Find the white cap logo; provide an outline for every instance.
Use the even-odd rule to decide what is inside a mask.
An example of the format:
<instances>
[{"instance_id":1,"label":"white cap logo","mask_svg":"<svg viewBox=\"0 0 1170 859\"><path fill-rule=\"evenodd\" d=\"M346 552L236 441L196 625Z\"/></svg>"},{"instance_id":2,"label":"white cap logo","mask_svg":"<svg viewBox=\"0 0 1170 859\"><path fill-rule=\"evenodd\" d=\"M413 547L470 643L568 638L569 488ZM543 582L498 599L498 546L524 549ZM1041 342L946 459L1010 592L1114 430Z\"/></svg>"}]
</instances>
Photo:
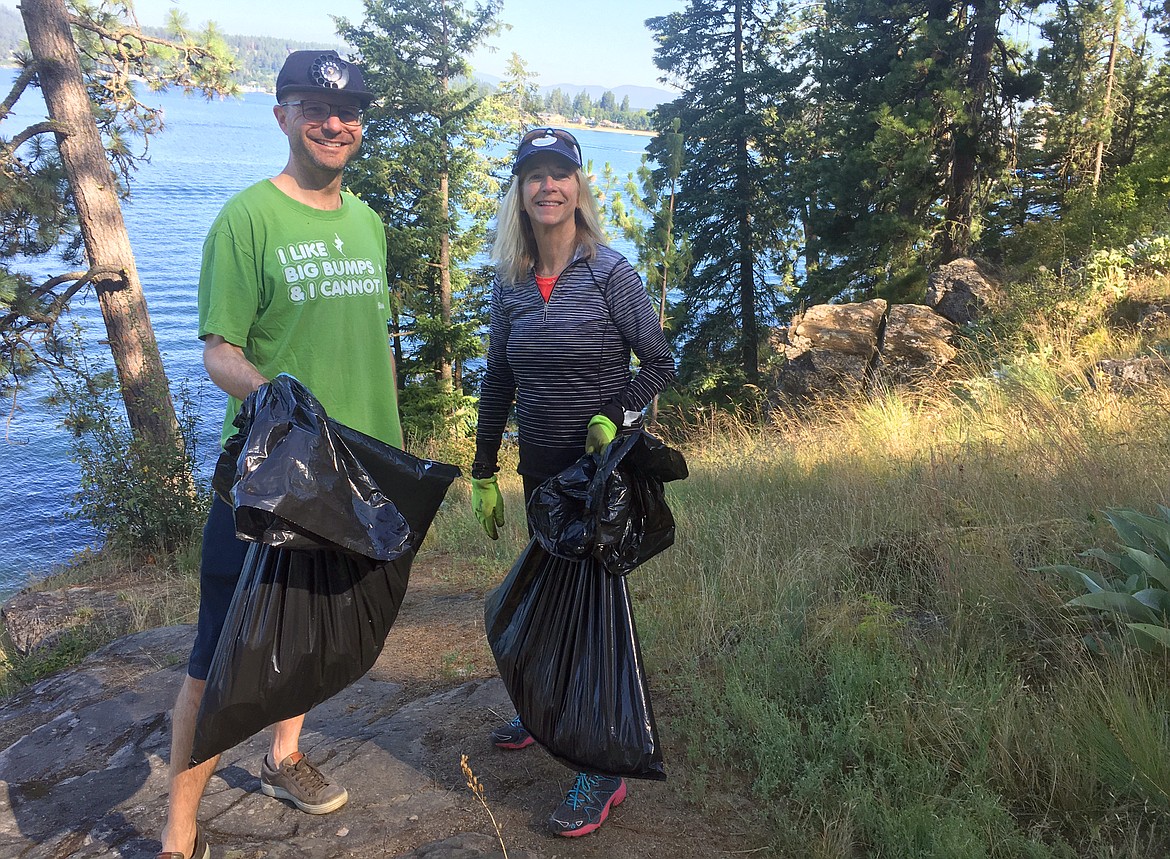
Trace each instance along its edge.
<instances>
[{"instance_id":1,"label":"white cap logo","mask_svg":"<svg viewBox=\"0 0 1170 859\"><path fill-rule=\"evenodd\" d=\"M543 147L553 145L556 141L556 137L552 135L546 135L531 141L531 145L537 147Z\"/></svg>"}]
</instances>

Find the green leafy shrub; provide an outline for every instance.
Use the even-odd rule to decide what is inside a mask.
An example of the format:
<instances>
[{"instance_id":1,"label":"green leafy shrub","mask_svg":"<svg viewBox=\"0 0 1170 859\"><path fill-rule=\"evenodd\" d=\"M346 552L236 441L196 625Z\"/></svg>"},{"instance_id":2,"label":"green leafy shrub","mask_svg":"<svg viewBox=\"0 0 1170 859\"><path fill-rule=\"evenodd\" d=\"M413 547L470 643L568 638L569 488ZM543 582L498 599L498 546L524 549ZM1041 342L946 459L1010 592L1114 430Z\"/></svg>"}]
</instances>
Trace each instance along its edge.
<instances>
[{"instance_id":1,"label":"green leafy shrub","mask_svg":"<svg viewBox=\"0 0 1170 859\"><path fill-rule=\"evenodd\" d=\"M72 457L80 469L79 490L75 496L76 508L70 515L89 522L110 545L132 552L173 552L191 541L203 525L210 495L197 474L196 404L188 390L182 388L176 396L180 445L159 445L134 435L123 412L116 380L110 372L81 372L73 383L61 382L55 403L65 409L64 425L73 434Z\"/></svg>"},{"instance_id":2,"label":"green leafy shrub","mask_svg":"<svg viewBox=\"0 0 1170 859\"><path fill-rule=\"evenodd\" d=\"M1127 509L1109 510L1105 515L1120 540L1120 551L1110 552L1097 547L1081 553L1081 557L1097 559L1105 564L1105 570L1069 565L1055 565L1039 568L1041 572L1054 572L1085 591L1084 595L1068 600L1066 607L1087 609L1110 618L1121 625L1126 639L1146 649L1170 648L1170 509L1158 505L1158 518Z\"/></svg>"}]
</instances>

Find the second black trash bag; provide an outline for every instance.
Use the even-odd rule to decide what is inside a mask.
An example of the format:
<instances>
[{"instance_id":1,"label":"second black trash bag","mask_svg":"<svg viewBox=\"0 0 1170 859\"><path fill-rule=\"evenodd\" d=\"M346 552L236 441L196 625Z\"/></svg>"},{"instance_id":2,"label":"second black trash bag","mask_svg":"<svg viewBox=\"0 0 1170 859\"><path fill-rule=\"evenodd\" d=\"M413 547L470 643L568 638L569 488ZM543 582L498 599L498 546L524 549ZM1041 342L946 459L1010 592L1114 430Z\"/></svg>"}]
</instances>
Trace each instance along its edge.
<instances>
[{"instance_id":1,"label":"second black trash bag","mask_svg":"<svg viewBox=\"0 0 1170 859\"><path fill-rule=\"evenodd\" d=\"M597 559L571 560L550 555L533 539L503 582L485 601L485 623L488 640L503 680L524 726L551 754L575 769L607 775L662 780L666 778L661 748L641 661L640 647L625 577L608 574Z\"/></svg>"},{"instance_id":2,"label":"second black trash bag","mask_svg":"<svg viewBox=\"0 0 1170 859\"><path fill-rule=\"evenodd\" d=\"M610 445L602 454L587 455L537 487L528 504L528 519L541 546L552 555L570 559L597 558L611 574L626 574L674 543L675 521L665 499L663 483L688 477L684 455L640 429Z\"/></svg>"}]
</instances>

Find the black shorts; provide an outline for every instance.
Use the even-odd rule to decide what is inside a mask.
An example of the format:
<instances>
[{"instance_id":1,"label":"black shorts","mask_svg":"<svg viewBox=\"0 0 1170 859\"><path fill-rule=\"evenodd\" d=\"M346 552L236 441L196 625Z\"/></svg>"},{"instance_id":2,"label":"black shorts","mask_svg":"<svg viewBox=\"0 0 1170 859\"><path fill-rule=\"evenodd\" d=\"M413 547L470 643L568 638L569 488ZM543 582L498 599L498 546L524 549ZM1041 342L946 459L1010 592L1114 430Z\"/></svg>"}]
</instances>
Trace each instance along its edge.
<instances>
[{"instance_id":1,"label":"black shorts","mask_svg":"<svg viewBox=\"0 0 1170 859\"><path fill-rule=\"evenodd\" d=\"M233 509L217 495L213 501L203 533L202 556L200 571L200 600L197 633L190 657L187 672L190 677L199 680L206 680L227 614L251 544L236 538Z\"/></svg>"}]
</instances>

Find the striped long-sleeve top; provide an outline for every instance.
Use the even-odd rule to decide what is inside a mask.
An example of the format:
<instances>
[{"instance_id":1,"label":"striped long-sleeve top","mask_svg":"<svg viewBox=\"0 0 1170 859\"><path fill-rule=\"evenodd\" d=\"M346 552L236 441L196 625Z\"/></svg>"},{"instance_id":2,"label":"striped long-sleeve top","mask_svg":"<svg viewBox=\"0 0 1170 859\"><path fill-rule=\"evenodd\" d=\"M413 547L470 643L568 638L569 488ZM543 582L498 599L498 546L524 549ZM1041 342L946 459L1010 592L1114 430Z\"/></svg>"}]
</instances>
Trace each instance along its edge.
<instances>
[{"instance_id":1,"label":"striped long-sleeve top","mask_svg":"<svg viewBox=\"0 0 1170 859\"><path fill-rule=\"evenodd\" d=\"M501 283L498 277L492 295L487 366L480 396L474 476L486 476L496 470L497 456L510 408L514 401L519 432L521 474L548 478L582 454L589 420L601 412L621 427L624 412L640 412L675 376L675 364L657 315L639 275L620 253L601 245L593 259L584 259L579 252L559 276L548 302L543 299L531 271L523 283ZM631 351L640 359L636 373L631 371Z\"/></svg>"}]
</instances>

